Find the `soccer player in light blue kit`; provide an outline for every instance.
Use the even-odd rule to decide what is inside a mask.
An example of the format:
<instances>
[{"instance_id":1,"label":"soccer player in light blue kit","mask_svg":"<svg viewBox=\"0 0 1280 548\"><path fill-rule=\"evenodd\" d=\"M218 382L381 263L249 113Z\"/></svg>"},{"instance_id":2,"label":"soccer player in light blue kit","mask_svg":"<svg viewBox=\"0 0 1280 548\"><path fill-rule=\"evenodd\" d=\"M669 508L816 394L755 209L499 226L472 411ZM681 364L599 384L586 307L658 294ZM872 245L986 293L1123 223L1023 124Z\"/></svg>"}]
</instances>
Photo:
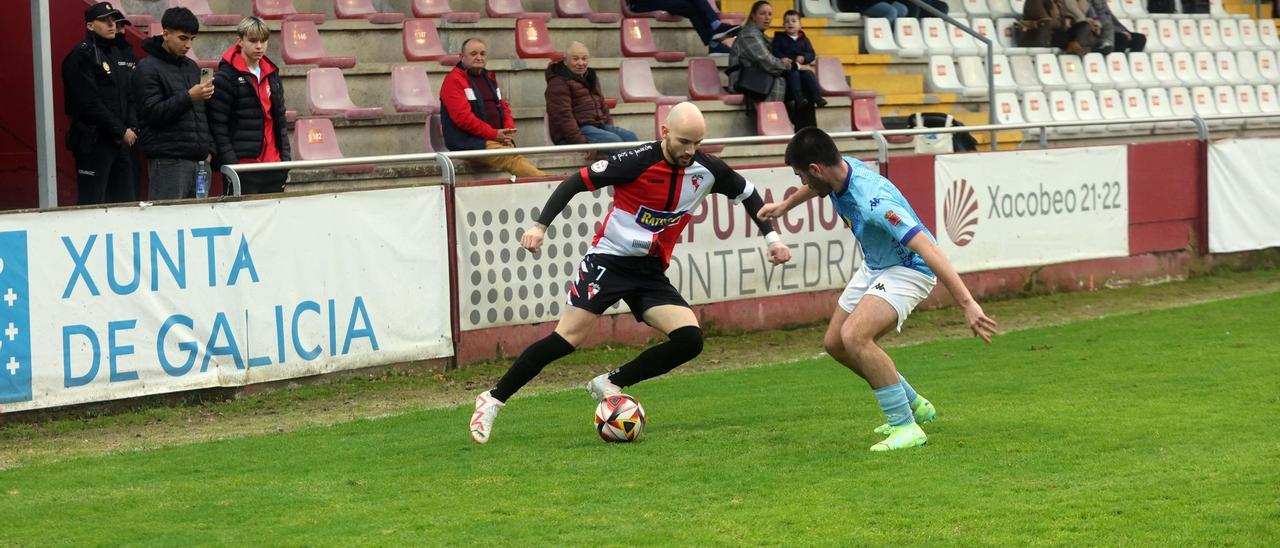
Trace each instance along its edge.
<instances>
[{"instance_id":1,"label":"soccer player in light blue kit","mask_svg":"<svg viewBox=\"0 0 1280 548\"><path fill-rule=\"evenodd\" d=\"M843 291L824 337L824 346L829 355L869 382L888 421L874 431L888 437L870 447L871 451L886 451L924 445L928 438L920 426L933 420L937 412L932 404L916 392L898 372L891 358L879 345L877 340L895 327L899 332L905 319L940 280L963 309L966 323L975 334L989 344L997 323L987 316L899 190L889 181L854 158L842 157L830 136L818 128L810 127L797 132L785 151L785 160L805 186L782 202L766 204L757 215L762 219L775 219L815 196L830 196L838 213L851 229L863 252L864 262Z\"/></svg>"}]
</instances>

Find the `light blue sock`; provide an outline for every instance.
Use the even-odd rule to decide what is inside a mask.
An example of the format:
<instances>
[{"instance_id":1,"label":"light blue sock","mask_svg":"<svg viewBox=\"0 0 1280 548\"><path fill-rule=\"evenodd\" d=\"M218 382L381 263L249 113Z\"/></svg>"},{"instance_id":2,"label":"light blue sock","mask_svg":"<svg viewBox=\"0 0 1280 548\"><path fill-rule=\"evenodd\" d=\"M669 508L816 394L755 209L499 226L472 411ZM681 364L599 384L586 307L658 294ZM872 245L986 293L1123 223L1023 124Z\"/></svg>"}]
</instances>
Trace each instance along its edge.
<instances>
[{"instance_id":1,"label":"light blue sock","mask_svg":"<svg viewBox=\"0 0 1280 548\"><path fill-rule=\"evenodd\" d=\"M914 422L914 418L902 383L897 383L874 390L878 402L887 419L889 426L903 426Z\"/></svg>"},{"instance_id":2,"label":"light blue sock","mask_svg":"<svg viewBox=\"0 0 1280 548\"><path fill-rule=\"evenodd\" d=\"M913 404L919 395L902 375L899 374L900 383L905 392L908 403Z\"/></svg>"}]
</instances>

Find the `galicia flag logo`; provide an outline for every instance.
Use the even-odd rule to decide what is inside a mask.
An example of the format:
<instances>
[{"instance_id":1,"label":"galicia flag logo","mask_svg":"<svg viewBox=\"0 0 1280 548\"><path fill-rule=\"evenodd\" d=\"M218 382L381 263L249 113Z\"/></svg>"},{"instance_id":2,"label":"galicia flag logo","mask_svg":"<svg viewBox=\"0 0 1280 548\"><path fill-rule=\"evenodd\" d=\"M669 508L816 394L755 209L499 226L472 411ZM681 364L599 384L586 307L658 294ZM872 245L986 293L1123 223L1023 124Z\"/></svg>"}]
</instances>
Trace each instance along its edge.
<instances>
[{"instance_id":1,"label":"galicia flag logo","mask_svg":"<svg viewBox=\"0 0 1280 548\"><path fill-rule=\"evenodd\" d=\"M31 350L28 257L26 231L0 232L0 403L30 401L32 397L32 369Z\"/></svg>"},{"instance_id":2,"label":"galicia flag logo","mask_svg":"<svg viewBox=\"0 0 1280 548\"><path fill-rule=\"evenodd\" d=\"M946 194L943 212L945 229L952 242L958 246L965 246L975 238L975 228L979 221L977 212L978 205L974 190L965 179L960 179L953 182Z\"/></svg>"}]
</instances>

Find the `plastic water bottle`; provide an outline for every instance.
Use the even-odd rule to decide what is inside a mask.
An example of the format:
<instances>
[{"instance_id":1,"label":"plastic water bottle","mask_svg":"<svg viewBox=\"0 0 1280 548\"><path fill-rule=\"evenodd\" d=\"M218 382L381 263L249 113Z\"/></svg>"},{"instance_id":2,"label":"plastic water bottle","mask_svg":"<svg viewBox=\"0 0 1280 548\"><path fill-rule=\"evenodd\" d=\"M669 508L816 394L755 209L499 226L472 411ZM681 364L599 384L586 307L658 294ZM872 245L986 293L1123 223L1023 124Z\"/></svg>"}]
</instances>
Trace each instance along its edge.
<instances>
[{"instance_id":1,"label":"plastic water bottle","mask_svg":"<svg viewBox=\"0 0 1280 548\"><path fill-rule=\"evenodd\" d=\"M208 188L209 172L206 163L203 161L199 161L197 165L195 176L195 193L197 198L204 198L208 197Z\"/></svg>"}]
</instances>

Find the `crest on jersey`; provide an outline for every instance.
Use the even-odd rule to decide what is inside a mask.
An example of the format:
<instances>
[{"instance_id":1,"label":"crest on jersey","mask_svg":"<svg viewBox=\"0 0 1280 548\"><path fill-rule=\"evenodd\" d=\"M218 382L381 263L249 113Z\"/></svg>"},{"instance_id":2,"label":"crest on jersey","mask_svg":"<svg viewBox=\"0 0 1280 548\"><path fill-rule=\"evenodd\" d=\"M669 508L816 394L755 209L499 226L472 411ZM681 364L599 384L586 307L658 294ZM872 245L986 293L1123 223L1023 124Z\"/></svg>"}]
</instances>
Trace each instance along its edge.
<instances>
[{"instance_id":1,"label":"crest on jersey","mask_svg":"<svg viewBox=\"0 0 1280 548\"><path fill-rule=\"evenodd\" d=\"M590 167L590 171L597 173L603 173L608 166L608 160L600 160L593 163Z\"/></svg>"},{"instance_id":2,"label":"crest on jersey","mask_svg":"<svg viewBox=\"0 0 1280 548\"><path fill-rule=\"evenodd\" d=\"M703 176L702 174L694 174L691 178L691 183L694 187L696 191L699 189L702 182Z\"/></svg>"},{"instance_id":3,"label":"crest on jersey","mask_svg":"<svg viewBox=\"0 0 1280 548\"><path fill-rule=\"evenodd\" d=\"M892 225L896 226L901 223L901 219L899 215L894 212L895 211L890 210L885 213L885 219Z\"/></svg>"}]
</instances>

